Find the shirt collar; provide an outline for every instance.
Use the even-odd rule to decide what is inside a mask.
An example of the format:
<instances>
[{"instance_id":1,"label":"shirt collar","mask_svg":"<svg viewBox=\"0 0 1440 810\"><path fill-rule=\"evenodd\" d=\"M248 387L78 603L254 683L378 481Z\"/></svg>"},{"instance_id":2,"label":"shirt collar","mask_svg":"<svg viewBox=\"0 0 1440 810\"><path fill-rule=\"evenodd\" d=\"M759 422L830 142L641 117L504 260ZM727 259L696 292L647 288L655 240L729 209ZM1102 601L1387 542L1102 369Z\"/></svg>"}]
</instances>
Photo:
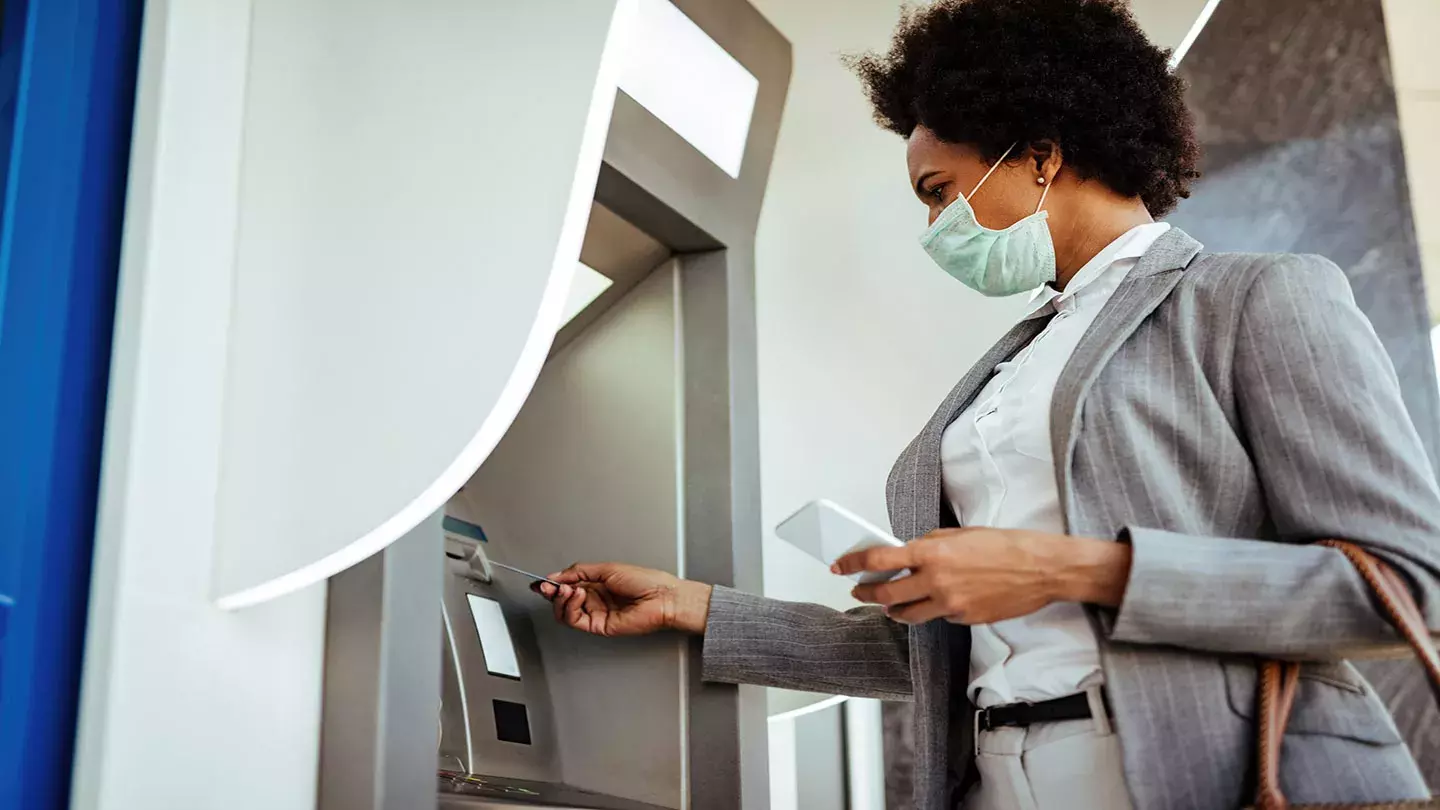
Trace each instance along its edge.
<instances>
[{"instance_id":1,"label":"shirt collar","mask_svg":"<svg viewBox=\"0 0 1440 810\"><path fill-rule=\"evenodd\" d=\"M1053 303L1074 296L1100 278L1114 264L1125 259L1138 259L1171 227L1167 222L1152 222L1134 227L1115 239L1088 261L1071 279L1063 291L1057 290L1048 283L1035 291L1024 319L1036 318Z\"/></svg>"}]
</instances>

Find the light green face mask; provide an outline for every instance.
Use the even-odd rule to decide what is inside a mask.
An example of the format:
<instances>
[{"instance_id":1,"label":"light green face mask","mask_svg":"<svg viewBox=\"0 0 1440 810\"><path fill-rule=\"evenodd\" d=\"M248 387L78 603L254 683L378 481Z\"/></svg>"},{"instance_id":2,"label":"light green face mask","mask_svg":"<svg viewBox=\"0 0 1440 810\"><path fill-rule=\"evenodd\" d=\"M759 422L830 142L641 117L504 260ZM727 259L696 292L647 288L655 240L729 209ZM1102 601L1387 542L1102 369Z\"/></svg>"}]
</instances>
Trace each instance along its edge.
<instances>
[{"instance_id":1,"label":"light green face mask","mask_svg":"<svg viewBox=\"0 0 1440 810\"><path fill-rule=\"evenodd\" d=\"M958 198L945 209L920 239L921 246L944 271L969 287L986 296L1007 296L1034 289L1056 278L1054 248L1047 222L1048 212L1041 211L1049 186L1045 185L1035 212L1000 231L980 226L969 200L1015 147L1011 145L969 194Z\"/></svg>"}]
</instances>

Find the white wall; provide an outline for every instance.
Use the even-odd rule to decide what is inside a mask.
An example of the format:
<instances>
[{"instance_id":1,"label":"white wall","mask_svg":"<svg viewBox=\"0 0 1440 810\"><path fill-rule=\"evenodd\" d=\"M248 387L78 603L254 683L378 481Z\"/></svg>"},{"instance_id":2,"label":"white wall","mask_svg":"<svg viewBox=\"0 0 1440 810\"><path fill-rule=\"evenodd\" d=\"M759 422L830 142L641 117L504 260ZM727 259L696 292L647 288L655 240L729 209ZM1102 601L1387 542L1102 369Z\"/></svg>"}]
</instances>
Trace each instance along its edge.
<instances>
[{"instance_id":1,"label":"white wall","mask_svg":"<svg viewBox=\"0 0 1440 810\"><path fill-rule=\"evenodd\" d=\"M851 698L844 705L848 780L849 810L885 810L885 794L883 760L883 719L881 702L873 699ZM876 762L882 763L880 768L871 767Z\"/></svg>"},{"instance_id":2,"label":"white wall","mask_svg":"<svg viewBox=\"0 0 1440 810\"><path fill-rule=\"evenodd\" d=\"M243 613L225 613L211 602L212 545L231 282L249 10L246 0L219 0L209 3L148 3L140 66L114 342L71 807L80 810L256 809L301 810L314 806L325 608L323 583Z\"/></svg>"},{"instance_id":3,"label":"white wall","mask_svg":"<svg viewBox=\"0 0 1440 810\"><path fill-rule=\"evenodd\" d=\"M916 242L926 225L926 212L909 189L902 139L875 126L858 80L840 64L839 54L885 46L899 14L896 0L841 0L819 5L804 0L756 0L756 5L794 45L794 72L758 232L757 283L761 413L763 512L767 529L812 498L827 496L882 525L888 525L883 484L895 458L970 364L1016 319L1024 301L986 301L940 272ZM783 541L766 537L766 592L791 599L797 590L844 595L848 589ZM807 573L824 581L796 585Z\"/></svg>"},{"instance_id":4,"label":"white wall","mask_svg":"<svg viewBox=\"0 0 1440 810\"><path fill-rule=\"evenodd\" d=\"M797 783L795 723L793 719L771 719L768 725L768 738L770 789L770 810L800 810L798 803L799 788Z\"/></svg>"}]
</instances>

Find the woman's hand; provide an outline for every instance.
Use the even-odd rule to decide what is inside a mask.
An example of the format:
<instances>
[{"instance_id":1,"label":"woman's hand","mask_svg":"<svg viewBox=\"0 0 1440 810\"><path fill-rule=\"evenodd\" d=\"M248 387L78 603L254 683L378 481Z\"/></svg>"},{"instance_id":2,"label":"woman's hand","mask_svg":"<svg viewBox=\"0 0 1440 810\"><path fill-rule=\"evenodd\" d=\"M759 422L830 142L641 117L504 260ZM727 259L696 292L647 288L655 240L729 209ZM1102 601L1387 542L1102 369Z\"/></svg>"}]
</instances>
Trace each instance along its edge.
<instances>
[{"instance_id":1,"label":"woman's hand","mask_svg":"<svg viewBox=\"0 0 1440 810\"><path fill-rule=\"evenodd\" d=\"M603 636L628 636L649 634L664 629L674 629L697 634L704 633L708 616L711 586L681 579L662 571L615 563L575 564L547 578L561 584L536 583L532 588L552 602L557 621L579 630Z\"/></svg>"},{"instance_id":2,"label":"woman's hand","mask_svg":"<svg viewBox=\"0 0 1440 810\"><path fill-rule=\"evenodd\" d=\"M858 585L852 593L860 601L883 605L891 618L912 625L943 617L961 624L991 623L1030 614L1055 601L1085 602L1116 607L1122 601L1130 563L1130 547L1126 544L1020 530L968 528L939 530L901 547L878 547L850 554L838 559L832 570L841 574L909 569L912 574L884 583Z\"/></svg>"}]
</instances>

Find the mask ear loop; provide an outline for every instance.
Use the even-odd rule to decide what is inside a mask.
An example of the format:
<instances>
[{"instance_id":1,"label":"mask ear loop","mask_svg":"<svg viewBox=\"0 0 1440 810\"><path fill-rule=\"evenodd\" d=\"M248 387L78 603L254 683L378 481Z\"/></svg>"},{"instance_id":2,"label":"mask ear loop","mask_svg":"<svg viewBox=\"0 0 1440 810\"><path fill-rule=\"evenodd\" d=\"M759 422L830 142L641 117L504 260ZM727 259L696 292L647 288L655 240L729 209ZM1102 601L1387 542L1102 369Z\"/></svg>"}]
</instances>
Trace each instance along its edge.
<instances>
[{"instance_id":1,"label":"mask ear loop","mask_svg":"<svg viewBox=\"0 0 1440 810\"><path fill-rule=\"evenodd\" d=\"M1046 183L1043 187L1041 197L1034 213L1038 213L1042 209L1047 194L1052 185L1051 183Z\"/></svg>"},{"instance_id":2,"label":"mask ear loop","mask_svg":"<svg viewBox=\"0 0 1440 810\"><path fill-rule=\"evenodd\" d=\"M967 202L1002 163L1018 143L1018 141L1009 146L1002 155L990 168L982 178L965 198Z\"/></svg>"}]
</instances>

